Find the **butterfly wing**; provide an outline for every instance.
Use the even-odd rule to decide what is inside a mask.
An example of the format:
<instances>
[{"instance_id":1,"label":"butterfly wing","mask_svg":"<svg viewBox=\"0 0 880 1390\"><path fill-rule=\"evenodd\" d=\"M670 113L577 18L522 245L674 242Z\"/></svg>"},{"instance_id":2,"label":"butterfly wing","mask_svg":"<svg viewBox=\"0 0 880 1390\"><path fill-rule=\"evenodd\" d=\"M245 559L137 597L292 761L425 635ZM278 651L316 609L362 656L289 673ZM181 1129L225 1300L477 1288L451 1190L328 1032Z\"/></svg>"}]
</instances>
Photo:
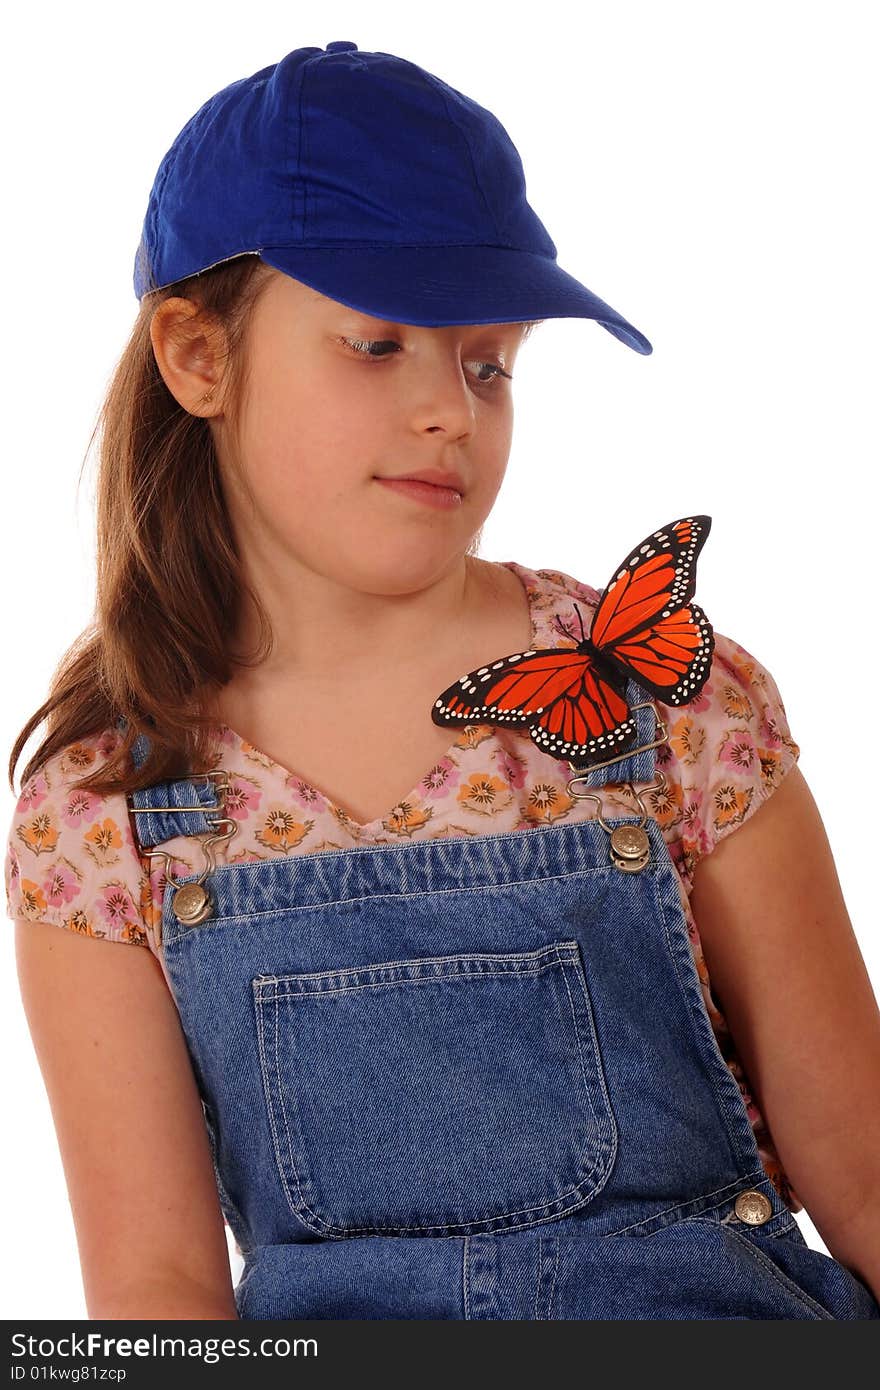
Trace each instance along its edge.
<instances>
[{"instance_id":1,"label":"butterfly wing","mask_svg":"<svg viewBox=\"0 0 880 1390\"><path fill-rule=\"evenodd\" d=\"M711 527L711 517L700 515L679 520L653 533L629 554L603 593L593 615L589 637L573 647L548 648L511 654L465 674L438 697L432 708L432 720L439 725L476 723L527 728L534 743L548 754L580 766L603 757L612 749L623 752L637 729L624 693L630 679L668 704L685 704L698 694L709 673L715 635L705 614L693 601L696 559Z\"/></svg>"},{"instance_id":2,"label":"butterfly wing","mask_svg":"<svg viewBox=\"0 0 880 1390\"><path fill-rule=\"evenodd\" d=\"M432 720L440 726L468 723L526 727L537 746L558 759L582 760L624 740L636 727L623 693L624 683L614 669L606 668L590 653L574 648L559 648L512 654L464 675L439 696L432 709Z\"/></svg>"},{"instance_id":3,"label":"butterfly wing","mask_svg":"<svg viewBox=\"0 0 880 1390\"><path fill-rule=\"evenodd\" d=\"M614 664L650 693L669 705L687 704L698 694L709 674L714 643L713 629L703 610L692 601L696 583L696 560L711 527L711 517L699 515L678 520L652 533L627 556L604 591L595 612L588 640L602 659Z\"/></svg>"},{"instance_id":4,"label":"butterfly wing","mask_svg":"<svg viewBox=\"0 0 880 1390\"><path fill-rule=\"evenodd\" d=\"M582 657L583 669L578 680L562 693L532 721L529 732L532 739L542 751L575 764L582 764L608 755L611 749L619 750L636 733L636 722L623 692L623 684L614 669L604 667L588 652Z\"/></svg>"}]
</instances>

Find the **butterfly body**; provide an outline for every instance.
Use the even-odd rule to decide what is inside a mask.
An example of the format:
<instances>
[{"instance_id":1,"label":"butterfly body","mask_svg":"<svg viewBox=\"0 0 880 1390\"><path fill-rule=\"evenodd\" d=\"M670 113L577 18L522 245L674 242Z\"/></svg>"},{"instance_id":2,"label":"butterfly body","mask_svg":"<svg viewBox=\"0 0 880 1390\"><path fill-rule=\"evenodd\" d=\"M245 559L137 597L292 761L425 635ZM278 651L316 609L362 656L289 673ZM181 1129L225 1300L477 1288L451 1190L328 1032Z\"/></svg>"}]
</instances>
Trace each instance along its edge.
<instances>
[{"instance_id":1,"label":"butterfly body","mask_svg":"<svg viewBox=\"0 0 880 1390\"><path fill-rule=\"evenodd\" d=\"M696 558L712 524L708 515L681 519L653 533L631 552L604 590L585 635L579 607L575 606L581 628L580 641L556 617L557 628L572 644L511 654L464 675L437 698L431 712L436 724L479 723L527 728L534 742L546 753L580 766L608 758L610 749L621 752L636 734L636 723L625 694L630 680L667 704L678 705L693 700L708 677L714 645L714 632L703 610L693 602Z\"/></svg>"}]
</instances>

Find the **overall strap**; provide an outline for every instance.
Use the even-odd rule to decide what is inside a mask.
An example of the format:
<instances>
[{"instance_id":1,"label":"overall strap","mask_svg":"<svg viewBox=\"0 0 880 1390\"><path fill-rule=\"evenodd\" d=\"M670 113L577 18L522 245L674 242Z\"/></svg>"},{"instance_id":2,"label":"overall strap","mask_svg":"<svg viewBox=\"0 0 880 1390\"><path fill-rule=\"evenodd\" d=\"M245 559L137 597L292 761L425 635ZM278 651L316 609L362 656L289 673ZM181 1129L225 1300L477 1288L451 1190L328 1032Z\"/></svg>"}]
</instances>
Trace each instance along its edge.
<instances>
[{"instance_id":1,"label":"overall strap","mask_svg":"<svg viewBox=\"0 0 880 1390\"><path fill-rule=\"evenodd\" d=\"M568 784L569 793L574 797L601 800L595 790L609 783L629 783L639 805L643 819L636 825L626 822L614 827L610 826L599 811L598 821L610 836L609 855L612 864L623 873L639 873L647 867L651 859L651 839L646 827L649 813L636 786L640 783L651 785L655 782L656 746L667 741L665 725L653 701L631 678L626 684L625 696L635 727L635 734L626 738L627 749L624 753L615 755L612 749L608 758L600 759L604 766L584 764L569 762L573 775ZM665 779L661 771L661 786Z\"/></svg>"},{"instance_id":2,"label":"overall strap","mask_svg":"<svg viewBox=\"0 0 880 1390\"><path fill-rule=\"evenodd\" d=\"M650 745L666 742L666 730L659 713L649 695L634 680L628 679L624 694L636 724L636 735L628 740L629 751L617 755L610 748L606 759L599 759L608 765L599 767L581 764L586 770L578 772L576 764L570 763L581 786L587 788L598 788L613 782L651 783L654 779L656 763L656 748Z\"/></svg>"},{"instance_id":3,"label":"overall strap","mask_svg":"<svg viewBox=\"0 0 880 1390\"><path fill-rule=\"evenodd\" d=\"M205 835L214 831L224 812L223 794L228 774L221 770L203 774L194 774L161 782L130 792L127 796L137 839L142 849L149 849L179 836ZM569 765L582 788L595 789L613 782L651 783L655 777L656 749L650 745L665 741L665 728L653 702L635 682L629 680L626 689L626 697L636 724L636 735L628 752L615 755L611 748L606 765L579 772L574 762ZM132 757L136 767L140 767L148 756L150 744L148 736L141 732L132 746Z\"/></svg>"},{"instance_id":4,"label":"overall strap","mask_svg":"<svg viewBox=\"0 0 880 1390\"><path fill-rule=\"evenodd\" d=\"M181 778L161 782L128 793L128 803L134 826L135 837L142 849L148 849L178 836L202 835L214 832L219 818L223 816L223 791L228 775L220 770L204 774L190 774ZM136 768L141 767L148 756L151 741L146 734L140 733L132 745L132 758Z\"/></svg>"}]
</instances>

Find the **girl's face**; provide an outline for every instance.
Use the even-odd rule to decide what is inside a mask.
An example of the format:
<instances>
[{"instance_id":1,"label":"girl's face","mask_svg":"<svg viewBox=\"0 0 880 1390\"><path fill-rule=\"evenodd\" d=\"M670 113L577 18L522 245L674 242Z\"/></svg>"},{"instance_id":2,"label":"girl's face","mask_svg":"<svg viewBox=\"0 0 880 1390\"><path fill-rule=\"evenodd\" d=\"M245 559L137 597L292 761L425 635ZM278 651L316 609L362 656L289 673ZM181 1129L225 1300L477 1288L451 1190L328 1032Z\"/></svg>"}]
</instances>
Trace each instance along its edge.
<instances>
[{"instance_id":1,"label":"girl's face","mask_svg":"<svg viewBox=\"0 0 880 1390\"><path fill-rule=\"evenodd\" d=\"M504 475L511 445L513 409L510 374L524 332L521 323L429 328L389 323L350 308L277 271L256 304L247 343L248 379L234 438L224 417L212 422L232 520L243 556L298 562L319 574L357 590L389 594L421 587L459 563L490 511ZM377 481L429 469L459 476L462 500L442 509Z\"/></svg>"}]
</instances>

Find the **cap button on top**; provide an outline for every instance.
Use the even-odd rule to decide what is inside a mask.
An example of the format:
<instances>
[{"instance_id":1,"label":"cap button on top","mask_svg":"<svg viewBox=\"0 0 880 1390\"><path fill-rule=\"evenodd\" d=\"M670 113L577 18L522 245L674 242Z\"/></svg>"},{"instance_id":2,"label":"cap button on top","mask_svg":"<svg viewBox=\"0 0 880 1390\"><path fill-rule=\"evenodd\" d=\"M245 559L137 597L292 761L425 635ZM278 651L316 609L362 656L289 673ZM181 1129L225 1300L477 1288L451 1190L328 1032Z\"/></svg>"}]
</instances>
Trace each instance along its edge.
<instances>
[{"instance_id":1,"label":"cap button on top","mask_svg":"<svg viewBox=\"0 0 880 1390\"><path fill-rule=\"evenodd\" d=\"M357 44L351 41L333 41L326 46L326 52L330 52L349 51L357 49Z\"/></svg>"},{"instance_id":2,"label":"cap button on top","mask_svg":"<svg viewBox=\"0 0 880 1390\"><path fill-rule=\"evenodd\" d=\"M735 1200L734 1207L735 1213L738 1218L747 1224L758 1225L764 1224L772 1216L772 1206L765 1194L754 1190L748 1190L740 1193Z\"/></svg>"}]
</instances>

